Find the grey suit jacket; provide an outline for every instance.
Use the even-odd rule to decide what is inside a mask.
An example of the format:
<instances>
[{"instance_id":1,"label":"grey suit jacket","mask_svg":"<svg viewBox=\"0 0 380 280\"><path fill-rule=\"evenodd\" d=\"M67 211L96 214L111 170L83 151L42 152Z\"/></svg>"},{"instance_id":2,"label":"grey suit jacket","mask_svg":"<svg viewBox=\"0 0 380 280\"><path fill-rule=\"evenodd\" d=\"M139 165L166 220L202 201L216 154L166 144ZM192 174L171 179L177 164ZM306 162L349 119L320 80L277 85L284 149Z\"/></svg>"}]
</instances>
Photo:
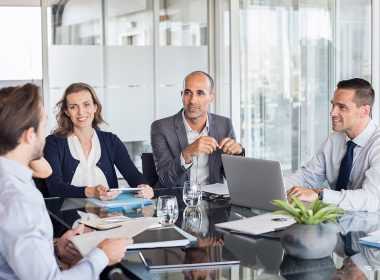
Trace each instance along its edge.
<instances>
[{"instance_id":1,"label":"grey suit jacket","mask_svg":"<svg viewBox=\"0 0 380 280\"><path fill-rule=\"evenodd\" d=\"M189 180L190 176L190 168L186 170L181 164L180 157L183 150L188 146L188 142L185 128L182 117L182 109L176 115L155 121L151 124L151 142L153 154L160 185L166 187L182 186L185 181ZM208 114L209 126L209 135L215 138L218 143L225 137L229 137L235 139L235 134L230 119L210 113ZM209 182L210 184L223 182L223 178L224 172L221 158L222 150L217 150L209 155Z\"/></svg>"}]
</instances>

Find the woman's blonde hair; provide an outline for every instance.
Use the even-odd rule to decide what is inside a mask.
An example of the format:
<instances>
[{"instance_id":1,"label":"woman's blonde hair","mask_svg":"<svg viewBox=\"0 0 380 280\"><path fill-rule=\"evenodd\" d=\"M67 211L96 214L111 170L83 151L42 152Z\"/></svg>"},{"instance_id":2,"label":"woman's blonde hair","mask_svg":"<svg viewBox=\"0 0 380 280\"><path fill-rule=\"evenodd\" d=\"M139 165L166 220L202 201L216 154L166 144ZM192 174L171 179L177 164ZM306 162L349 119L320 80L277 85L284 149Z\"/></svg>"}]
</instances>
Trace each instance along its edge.
<instances>
[{"instance_id":1,"label":"woman's blonde hair","mask_svg":"<svg viewBox=\"0 0 380 280\"><path fill-rule=\"evenodd\" d=\"M58 112L56 116L57 123L57 127L54 129L53 134L60 137L66 137L73 132L74 127L71 119L66 113L68 108L67 103L67 97L69 94L79 92L85 90L91 93L93 103L97 105L97 109L95 113L93 122L92 123L92 127L96 129L100 129L98 125L105 122L101 114L102 106L93 88L89 85L85 83L73 83L67 87L62 98L56 105Z\"/></svg>"}]
</instances>

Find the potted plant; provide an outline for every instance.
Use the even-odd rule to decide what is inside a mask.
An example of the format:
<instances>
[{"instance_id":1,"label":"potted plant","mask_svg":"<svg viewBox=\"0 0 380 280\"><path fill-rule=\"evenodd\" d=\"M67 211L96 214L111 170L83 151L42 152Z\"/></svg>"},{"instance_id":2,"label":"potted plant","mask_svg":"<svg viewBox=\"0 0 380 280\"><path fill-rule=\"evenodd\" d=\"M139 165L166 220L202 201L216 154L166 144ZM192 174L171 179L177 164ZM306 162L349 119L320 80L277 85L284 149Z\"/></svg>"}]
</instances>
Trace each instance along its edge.
<instances>
[{"instance_id":1,"label":"potted plant","mask_svg":"<svg viewBox=\"0 0 380 280\"><path fill-rule=\"evenodd\" d=\"M275 211L274 214L283 214L293 217L296 223L284 230L280 236L280 240L287 253L292 256L305 259L317 259L326 257L330 255L336 244L337 240L337 235L336 218L341 216L345 213L343 210L335 206L322 203L319 199L314 200L310 209L307 209L301 201L296 196L291 196L290 198L294 205L282 200L274 200L272 203L282 208L282 210Z\"/></svg>"}]
</instances>

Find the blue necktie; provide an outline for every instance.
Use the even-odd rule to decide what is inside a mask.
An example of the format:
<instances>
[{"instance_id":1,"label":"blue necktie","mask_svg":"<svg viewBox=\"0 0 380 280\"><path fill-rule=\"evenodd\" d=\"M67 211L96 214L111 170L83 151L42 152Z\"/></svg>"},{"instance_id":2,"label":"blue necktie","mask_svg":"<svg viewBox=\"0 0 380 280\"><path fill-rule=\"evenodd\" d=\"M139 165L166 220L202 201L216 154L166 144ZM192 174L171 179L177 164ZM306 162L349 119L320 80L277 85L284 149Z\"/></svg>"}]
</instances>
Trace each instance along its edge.
<instances>
[{"instance_id":1,"label":"blue necktie","mask_svg":"<svg viewBox=\"0 0 380 280\"><path fill-rule=\"evenodd\" d=\"M335 190L339 191L343 189L347 189L347 186L349 179L352 167L353 155L353 151L356 145L355 143L350 140L346 143L347 147L347 149L346 153L341 162L337 181Z\"/></svg>"}]
</instances>

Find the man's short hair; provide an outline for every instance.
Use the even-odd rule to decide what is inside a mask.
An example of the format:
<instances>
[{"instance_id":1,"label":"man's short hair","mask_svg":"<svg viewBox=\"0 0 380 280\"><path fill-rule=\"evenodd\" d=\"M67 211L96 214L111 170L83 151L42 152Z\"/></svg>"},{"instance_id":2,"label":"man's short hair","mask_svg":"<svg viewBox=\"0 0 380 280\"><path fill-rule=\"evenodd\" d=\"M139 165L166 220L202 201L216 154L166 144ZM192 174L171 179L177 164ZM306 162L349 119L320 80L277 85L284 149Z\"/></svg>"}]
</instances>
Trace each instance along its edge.
<instances>
[{"instance_id":1,"label":"man's short hair","mask_svg":"<svg viewBox=\"0 0 380 280\"><path fill-rule=\"evenodd\" d=\"M197 71L194 71L188 74L184 79L183 84L183 88L185 88L186 81L191 77L195 75L200 75L198 74L205 75L207 77L210 83L211 91L214 92L214 81L212 77L207 73L203 71L199 71L201 70Z\"/></svg>"},{"instance_id":2,"label":"man's short hair","mask_svg":"<svg viewBox=\"0 0 380 280\"><path fill-rule=\"evenodd\" d=\"M3 155L13 150L18 146L20 137L24 131L32 127L37 133L41 117L41 99L39 87L33 84L29 83L19 87L4 89L0 91L0 137L0 155Z\"/></svg>"},{"instance_id":3,"label":"man's short hair","mask_svg":"<svg viewBox=\"0 0 380 280\"><path fill-rule=\"evenodd\" d=\"M354 101L358 107L366 105L370 105L371 111L374 103L374 101L375 95L374 90L371 84L367 81L363 79L359 78L354 78L352 79L339 81L337 85L337 89L350 89L355 91L355 96Z\"/></svg>"}]
</instances>

